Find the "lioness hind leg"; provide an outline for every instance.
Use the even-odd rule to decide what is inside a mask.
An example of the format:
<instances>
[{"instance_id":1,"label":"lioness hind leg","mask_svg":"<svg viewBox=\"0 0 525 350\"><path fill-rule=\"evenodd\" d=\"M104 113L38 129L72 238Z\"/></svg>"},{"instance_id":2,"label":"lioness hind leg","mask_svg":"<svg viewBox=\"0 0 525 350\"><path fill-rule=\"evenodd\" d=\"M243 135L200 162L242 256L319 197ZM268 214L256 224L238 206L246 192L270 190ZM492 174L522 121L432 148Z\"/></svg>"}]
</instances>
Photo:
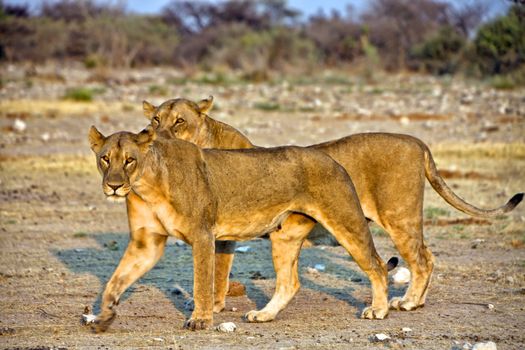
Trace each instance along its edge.
<instances>
[{"instance_id":1,"label":"lioness hind leg","mask_svg":"<svg viewBox=\"0 0 525 350\"><path fill-rule=\"evenodd\" d=\"M274 320L278 313L287 305L297 292L300 286L298 271L298 259L302 244L309 233L315 224L312 220L302 215L292 214L283 223L280 229L271 233L270 237L272 244L272 252L273 262L276 273L276 286L274 295L268 304L260 311L253 310L248 312L245 317L248 322L266 322Z\"/></svg>"},{"instance_id":2,"label":"lioness hind leg","mask_svg":"<svg viewBox=\"0 0 525 350\"><path fill-rule=\"evenodd\" d=\"M225 309L225 301L229 286L229 276L234 258L234 252L236 244L234 241L215 241L215 269L214 286L215 284L214 293L214 303L213 312L218 313Z\"/></svg>"},{"instance_id":3,"label":"lioness hind leg","mask_svg":"<svg viewBox=\"0 0 525 350\"><path fill-rule=\"evenodd\" d=\"M396 297L391 299L389 304L390 308L404 311L409 311L424 306L425 300L434 266L434 258L430 250L425 246L423 238L421 222L413 222L404 226L406 228L392 227L386 227L389 233L400 254L407 264L411 272L411 280L407 290L402 298Z\"/></svg>"},{"instance_id":4,"label":"lioness hind leg","mask_svg":"<svg viewBox=\"0 0 525 350\"><path fill-rule=\"evenodd\" d=\"M344 225L340 224L341 220L336 221L329 218L316 217L322 225L328 229L333 234L337 240L350 254L358 265L367 275L371 283L373 300L371 306L364 309L361 316L362 318L371 319L383 319L388 315L387 288L387 270L386 265L382 260L376 251L373 241L366 222L359 208L346 214L351 215L351 220L347 217Z\"/></svg>"}]
</instances>

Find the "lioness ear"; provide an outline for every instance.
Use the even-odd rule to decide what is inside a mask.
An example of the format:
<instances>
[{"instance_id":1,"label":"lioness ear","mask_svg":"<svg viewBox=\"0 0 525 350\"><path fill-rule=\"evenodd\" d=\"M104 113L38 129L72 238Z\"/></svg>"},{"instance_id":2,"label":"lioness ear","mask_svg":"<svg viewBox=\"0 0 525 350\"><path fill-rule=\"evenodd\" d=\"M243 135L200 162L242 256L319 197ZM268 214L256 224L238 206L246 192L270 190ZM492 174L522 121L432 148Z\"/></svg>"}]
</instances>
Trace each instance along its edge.
<instances>
[{"instance_id":1,"label":"lioness ear","mask_svg":"<svg viewBox=\"0 0 525 350\"><path fill-rule=\"evenodd\" d=\"M144 114L147 118L151 120L153 118L156 108L155 106L147 101L144 100L143 103L143 110Z\"/></svg>"},{"instance_id":2,"label":"lioness ear","mask_svg":"<svg viewBox=\"0 0 525 350\"><path fill-rule=\"evenodd\" d=\"M136 139L137 143L141 146L147 147L156 139L156 135L153 128L149 125L147 127L138 134L136 135Z\"/></svg>"},{"instance_id":3,"label":"lioness ear","mask_svg":"<svg viewBox=\"0 0 525 350\"><path fill-rule=\"evenodd\" d=\"M213 96L210 95L208 99L204 99L202 100L197 103L199 110L200 113L207 114L209 110L210 111L213 106Z\"/></svg>"},{"instance_id":4,"label":"lioness ear","mask_svg":"<svg viewBox=\"0 0 525 350\"><path fill-rule=\"evenodd\" d=\"M89 131L88 137L90 144L90 146L93 151L93 152L98 153L104 144L106 139L106 137L97 130L95 126L91 126L91 127Z\"/></svg>"}]
</instances>

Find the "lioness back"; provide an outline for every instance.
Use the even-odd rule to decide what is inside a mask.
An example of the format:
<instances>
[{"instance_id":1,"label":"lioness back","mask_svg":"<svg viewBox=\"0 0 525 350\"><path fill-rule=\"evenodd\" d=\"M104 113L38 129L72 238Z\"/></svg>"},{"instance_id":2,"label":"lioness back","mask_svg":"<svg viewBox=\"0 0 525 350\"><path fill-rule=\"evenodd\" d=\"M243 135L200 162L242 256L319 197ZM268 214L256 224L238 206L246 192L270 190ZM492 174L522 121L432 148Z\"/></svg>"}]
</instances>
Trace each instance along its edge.
<instances>
[{"instance_id":1,"label":"lioness back","mask_svg":"<svg viewBox=\"0 0 525 350\"><path fill-rule=\"evenodd\" d=\"M238 150L203 150L203 157L207 165L207 169L214 181L211 188L217 195L219 199L229 199L231 203L224 203L227 207L259 205L265 202L267 206L271 206L285 198L289 198L299 193L312 193L326 178L337 177L338 181L345 181L347 175L342 168L329 157L317 150L287 146L289 147L265 148ZM231 197L242 199L237 204L237 201L231 201Z\"/></svg>"}]
</instances>

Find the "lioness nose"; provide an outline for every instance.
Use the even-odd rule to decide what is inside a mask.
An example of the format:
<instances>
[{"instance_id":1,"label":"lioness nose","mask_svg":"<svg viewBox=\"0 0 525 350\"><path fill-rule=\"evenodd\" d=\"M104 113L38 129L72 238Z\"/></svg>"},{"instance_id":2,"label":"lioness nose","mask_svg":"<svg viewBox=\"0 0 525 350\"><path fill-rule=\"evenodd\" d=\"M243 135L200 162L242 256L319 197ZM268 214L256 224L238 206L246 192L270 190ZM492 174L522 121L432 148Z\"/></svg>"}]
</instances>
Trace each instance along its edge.
<instances>
[{"instance_id":1,"label":"lioness nose","mask_svg":"<svg viewBox=\"0 0 525 350\"><path fill-rule=\"evenodd\" d=\"M115 191L119 188L122 187L122 184L108 184L110 183L106 184Z\"/></svg>"}]
</instances>

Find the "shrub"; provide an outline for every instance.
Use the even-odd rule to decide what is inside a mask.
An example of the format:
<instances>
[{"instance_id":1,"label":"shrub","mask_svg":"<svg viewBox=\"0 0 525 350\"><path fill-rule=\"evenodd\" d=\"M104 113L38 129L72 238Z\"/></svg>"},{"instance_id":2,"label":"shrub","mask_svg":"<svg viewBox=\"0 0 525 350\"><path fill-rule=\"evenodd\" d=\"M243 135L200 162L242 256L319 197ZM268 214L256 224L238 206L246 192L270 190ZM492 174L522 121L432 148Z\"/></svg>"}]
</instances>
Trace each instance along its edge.
<instances>
[{"instance_id":1,"label":"shrub","mask_svg":"<svg viewBox=\"0 0 525 350\"><path fill-rule=\"evenodd\" d=\"M67 90L64 97L65 99L69 99L74 101L83 102L89 102L93 100L93 97L95 93L93 89L80 87L81 88L72 88Z\"/></svg>"},{"instance_id":2,"label":"shrub","mask_svg":"<svg viewBox=\"0 0 525 350\"><path fill-rule=\"evenodd\" d=\"M459 64L462 52L465 47L466 42L465 38L452 28L447 26L442 28L435 34L430 37L421 44L417 45L412 49L411 56L412 64L428 72L436 74L448 74L455 73Z\"/></svg>"},{"instance_id":3,"label":"shrub","mask_svg":"<svg viewBox=\"0 0 525 350\"><path fill-rule=\"evenodd\" d=\"M525 64L525 6L516 5L510 8L507 15L498 18L482 26L479 30L473 44L474 48L475 58L477 66L482 74L504 74L516 70Z\"/></svg>"}]
</instances>

